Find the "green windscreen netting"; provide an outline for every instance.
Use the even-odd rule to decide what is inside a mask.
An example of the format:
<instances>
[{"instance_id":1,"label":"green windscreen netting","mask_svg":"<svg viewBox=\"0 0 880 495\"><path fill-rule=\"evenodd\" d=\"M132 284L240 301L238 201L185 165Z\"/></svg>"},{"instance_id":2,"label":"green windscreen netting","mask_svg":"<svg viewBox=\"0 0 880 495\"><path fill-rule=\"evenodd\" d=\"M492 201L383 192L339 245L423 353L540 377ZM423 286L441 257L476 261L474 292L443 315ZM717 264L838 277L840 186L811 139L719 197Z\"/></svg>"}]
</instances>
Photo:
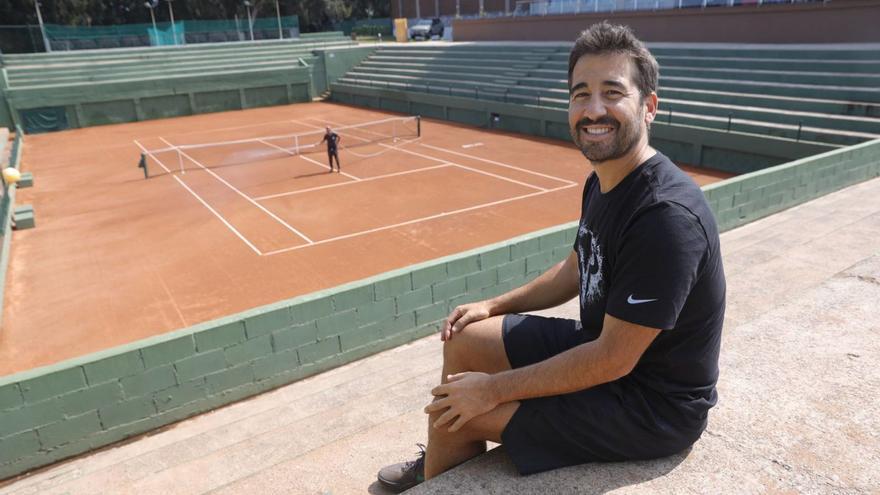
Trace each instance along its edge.
<instances>
[{"instance_id":1,"label":"green windscreen netting","mask_svg":"<svg viewBox=\"0 0 880 495\"><path fill-rule=\"evenodd\" d=\"M155 29L152 23L105 26L70 26L45 24L46 34L53 51L146 46L163 46L202 43L293 38L299 36L299 21L297 16L255 18L250 24L248 19L216 20L181 20L174 23L166 22L156 22Z\"/></svg>"}]
</instances>

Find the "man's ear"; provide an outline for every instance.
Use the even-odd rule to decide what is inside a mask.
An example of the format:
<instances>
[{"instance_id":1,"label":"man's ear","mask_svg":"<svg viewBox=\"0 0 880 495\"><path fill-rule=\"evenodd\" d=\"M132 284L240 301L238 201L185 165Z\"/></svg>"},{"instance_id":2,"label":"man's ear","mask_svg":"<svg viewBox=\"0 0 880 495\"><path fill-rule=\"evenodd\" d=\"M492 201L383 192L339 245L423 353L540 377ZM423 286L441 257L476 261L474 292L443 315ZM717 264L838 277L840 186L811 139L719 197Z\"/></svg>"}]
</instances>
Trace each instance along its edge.
<instances>
[{"instance_id":1,"label":"man's ear","mask_svg":"<svg viewBox=\"0 0 880 495\"><path fill-rule=\"evenodd\" d=\"M658 109L659 101L656 92L652 92L644 98L645 112L645 120L646 126L650 127L651 123L655 120Z\"/></svg>"}]
</instances>

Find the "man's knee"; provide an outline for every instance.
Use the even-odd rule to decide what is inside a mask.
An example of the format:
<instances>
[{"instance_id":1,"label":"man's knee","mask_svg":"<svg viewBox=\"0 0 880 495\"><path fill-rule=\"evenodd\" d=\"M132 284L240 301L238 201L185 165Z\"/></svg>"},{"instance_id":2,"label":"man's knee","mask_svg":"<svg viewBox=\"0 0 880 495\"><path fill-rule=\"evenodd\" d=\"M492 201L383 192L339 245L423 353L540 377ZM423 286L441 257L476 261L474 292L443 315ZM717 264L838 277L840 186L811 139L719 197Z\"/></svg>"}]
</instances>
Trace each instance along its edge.
<instances>
[{"instance_id":1,"label":"man's knee","mask_svg":"<svg viewBox=\"0 0 880 495\"><path fill-rule=\"evenodd\" d=\"M492 373L510 369L504 346L502 331L502 325L503 317L494 317L470 324L444 343L444 363L450 371L478 371Z\"/></svg>"}]
</instances>

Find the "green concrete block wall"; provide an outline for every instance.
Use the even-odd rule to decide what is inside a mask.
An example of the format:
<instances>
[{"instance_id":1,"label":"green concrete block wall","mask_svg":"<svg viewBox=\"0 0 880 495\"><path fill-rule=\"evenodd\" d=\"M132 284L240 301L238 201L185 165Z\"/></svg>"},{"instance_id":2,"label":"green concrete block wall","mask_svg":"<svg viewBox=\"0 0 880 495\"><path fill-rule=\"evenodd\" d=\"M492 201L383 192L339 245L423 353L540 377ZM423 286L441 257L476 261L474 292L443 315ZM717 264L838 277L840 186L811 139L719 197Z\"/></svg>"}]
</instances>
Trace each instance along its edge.
<instances>
[{"instance_id":1,"label":"green concrete block wall","mask_svg":"<svg viewBox=\"0 0 880 495\"><path fill-rule=\"evenodd\" d=\"M365 59L375 51L375 47L353 47L349 48L324 50L317 50L314 52L319 60L315 65L316 74L313 76L313 80L316 96L325 92L329 87L330 83L334 82Z\"/></svg>"},{"instance_id":2,"label":"green concrete block wall","mask_svg":"<svg viewBox=\"0 0 880 495\"><path fill-rule=\"evenodd\" d=\"M439 331L440 322L456 305L494 295L527 281L564 258L571 248L573 223L330 289L42 368L0 378L0 478L8 477L203 412Z\"/></svg>"},{"instance_id":3,"label":"green concrete block wall","mask_svg":"<svg viewBox=\"0 0 880 495\"><path fill-rule=\"evenodd\" d=\"M880 139L824 153L742 175L702 188L715 214L721 230L728 230L856 183L880 176Z\"/></svg>"}]
</instances>

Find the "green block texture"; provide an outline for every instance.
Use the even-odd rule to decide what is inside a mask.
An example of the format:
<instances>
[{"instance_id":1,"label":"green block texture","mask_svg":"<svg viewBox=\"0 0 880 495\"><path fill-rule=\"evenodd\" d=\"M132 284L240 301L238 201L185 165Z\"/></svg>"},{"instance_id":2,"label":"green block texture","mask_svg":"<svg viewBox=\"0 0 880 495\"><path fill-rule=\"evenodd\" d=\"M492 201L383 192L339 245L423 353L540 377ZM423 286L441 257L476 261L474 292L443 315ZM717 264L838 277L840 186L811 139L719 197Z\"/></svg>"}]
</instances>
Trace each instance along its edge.
<instances>
[{"instance_id":1,"label":"green block texture","mask_svg":"<svg viewBox=\"0 0 880 495\"><path fill-rule=\"evenodd\" d=\"M141 397L126 401L114 403L105 406L97 411L104 427L110 429L117 426L131 423L152 417L157 413L155 404L152 398Z\"/></svg>"},{"instance_id":2,"label":"green block texture","mask_svg":"<svg viewBox=\"0 0 880 495\"><path fill-rule=\"evenodd\" d=\"M289 327L293 322L289 308L285 307L270 312L255 316L250 317L245 320L245 326L247 337L252 338L269 334L274 331Z\"/></svg>"},{"instance_id":3,"label":"green block texture","mask_svg":"<svg viewBox=\"0 0 880 495\"><path fill-rule=\"evenodd\" d=\"M206 331L195 334L195 338L196 348L198 352L202 352L213 349L221 348L242 342L246 339L244 322L238 321L213 328Z\"/></svg>"},{"instance_id":4,"label":"green block texture","mask_svg":"<svg viewBox=\"0 0 880 495\"><path fill-rule=\"evenodd\" d=\"M86 383L85 376L81 367L76 367L59 371L40 376L21 383L20 387L25 401L29 403L36 402L68 392L81 389L86 387Z\"/></svg>"},{"instance_id":5,"label":"green block texture","mask_svg":"<svg viewBox=\"0 0 880 495\"><path fill-rule=\"evenodd\" d=\"M0 439L0 465L14 461L22 457L23 454L35 452L40 449L40 443L36 431L32 430L12 436Z\"/></svg>"},{"instance_id":6,"label":"green block texture","mask_svg":"<svg viewBox=\"0 0 880 495\"><path fill-rule=\"evenodd\" d=\"M162 367L147 369L143 373L129 377L124 378L120 380L122 386L126 397L139 397L174 385L178 382L175 377L173 365L167 365Z\"/></svg>"},{"instance_id":7,"label":"green block texture","mask_svg":"<svg viewBox=\"0 0 880 495\"><path fill-rule=\"evenodd\" d=\"M192 335L187 336L153 345L142 350L142 354L145 366L148 368L152 368L173 362L192 355L195 353L195 344Z\"/></svg>"},{"instance_id":8,"label":"green block texture","mask_svg":"<svg viewBox=\"0 0 880 495\"><path fill-rule=\"evenodd\" d=\"M261 337L248 340L242 343L229 347L224 350L226 361L230 366L233 366L265 356L272 353L272 340L271 335L266 335Z\"/></svg>"},{"instance_id":9,"label":"green block texture","mask_svg":"<svg viewBox=\"0 0 880 495\"><path fill-rule=\"evenodd\" d=\"M35 428L53 423L63 418L63 413L60 402L54 399L47 401L41 402L15 409L3 411L0 415L0 439L15 434L31 430Z\"/></svg>"},{"instance_id":10,"label":"green block texture","mask_svg":"<svg viewBox=\"0 0 880 495\"><path fill-rule=\"evenodd\" d=\"M0 411L13 408L22 405L24 401L18 383L13 383L0 387Z\"/></svg>"},{"instance_id":11,"label":"green block texture","mask_svg":"<svg viewBox=\"0 0 880 495\"><path fill-rule=\"evenodd\" d=\"M145 368L139 351L132 351L106 358L83 366L88 383L93 384L101 383L136 374L142 372Z\"/></svg>"},{"instance_id":12,"label":"green block texture","mask_svg":"<svg viewBox=\"0 0 880 495\"><path fill-rule=\"evenodd\" d=\"M200 353L190 357L177 361L174 365L178 380L185 382L225 368L227 365L226 355L223 350L216 349L211 351ZM235 346L227 348L226 352L234 348L240 346Z\"/></svg>"},{"instance_id":13,"label":"green block texture","mask_svg":"<svg viewBox=\"0 0 880 495\"><path fill-rule=\"evenodd\" d=\"M217 374L209 375L204 379L200 379L194 380L177 385L155 392L155 403L158 411L163 412L197 400L207 396L206 380L210 379L217 385L221 385L227 377L218 375L228 373L226 370Z\"/></svg>"},{"instance_id":14,"label":"green block texture","mask_svg":"<svg viewBox=\"0 0 880 495\"><path fill-rule=\"evenodd\" d=\"M279 352L288 349L299 347L303 345L317 341L317 323L313 321L311 322L292 326L292 327L277 331L272 334L273 348L275 352Z\"/></svg>"},{"instance_id":15,"label":"green block texture","mask_svg":"<svg viewBox=\"0 0 880 495\"><path fill-rule=\"evenodd\" d=\"M123 396L122 388L119 382L108 382L74 392L59 396L58 399L60 401L62 410L66 416L75 416L91 410L96 410L104 404L111 403L122 400Z\"/></svg>"},{"instance_id":16,"label":"green block texture","mask_svg":"<svg viewBox=\"0 0 880 495\"><path fill-rule=\"evenodd\" d=\"M50 449L79 439L102 430L100 420L97 411L92 411L75 417L68 417L61 421L36 429L43 449Z\"/></svg>"}]
</instances>

